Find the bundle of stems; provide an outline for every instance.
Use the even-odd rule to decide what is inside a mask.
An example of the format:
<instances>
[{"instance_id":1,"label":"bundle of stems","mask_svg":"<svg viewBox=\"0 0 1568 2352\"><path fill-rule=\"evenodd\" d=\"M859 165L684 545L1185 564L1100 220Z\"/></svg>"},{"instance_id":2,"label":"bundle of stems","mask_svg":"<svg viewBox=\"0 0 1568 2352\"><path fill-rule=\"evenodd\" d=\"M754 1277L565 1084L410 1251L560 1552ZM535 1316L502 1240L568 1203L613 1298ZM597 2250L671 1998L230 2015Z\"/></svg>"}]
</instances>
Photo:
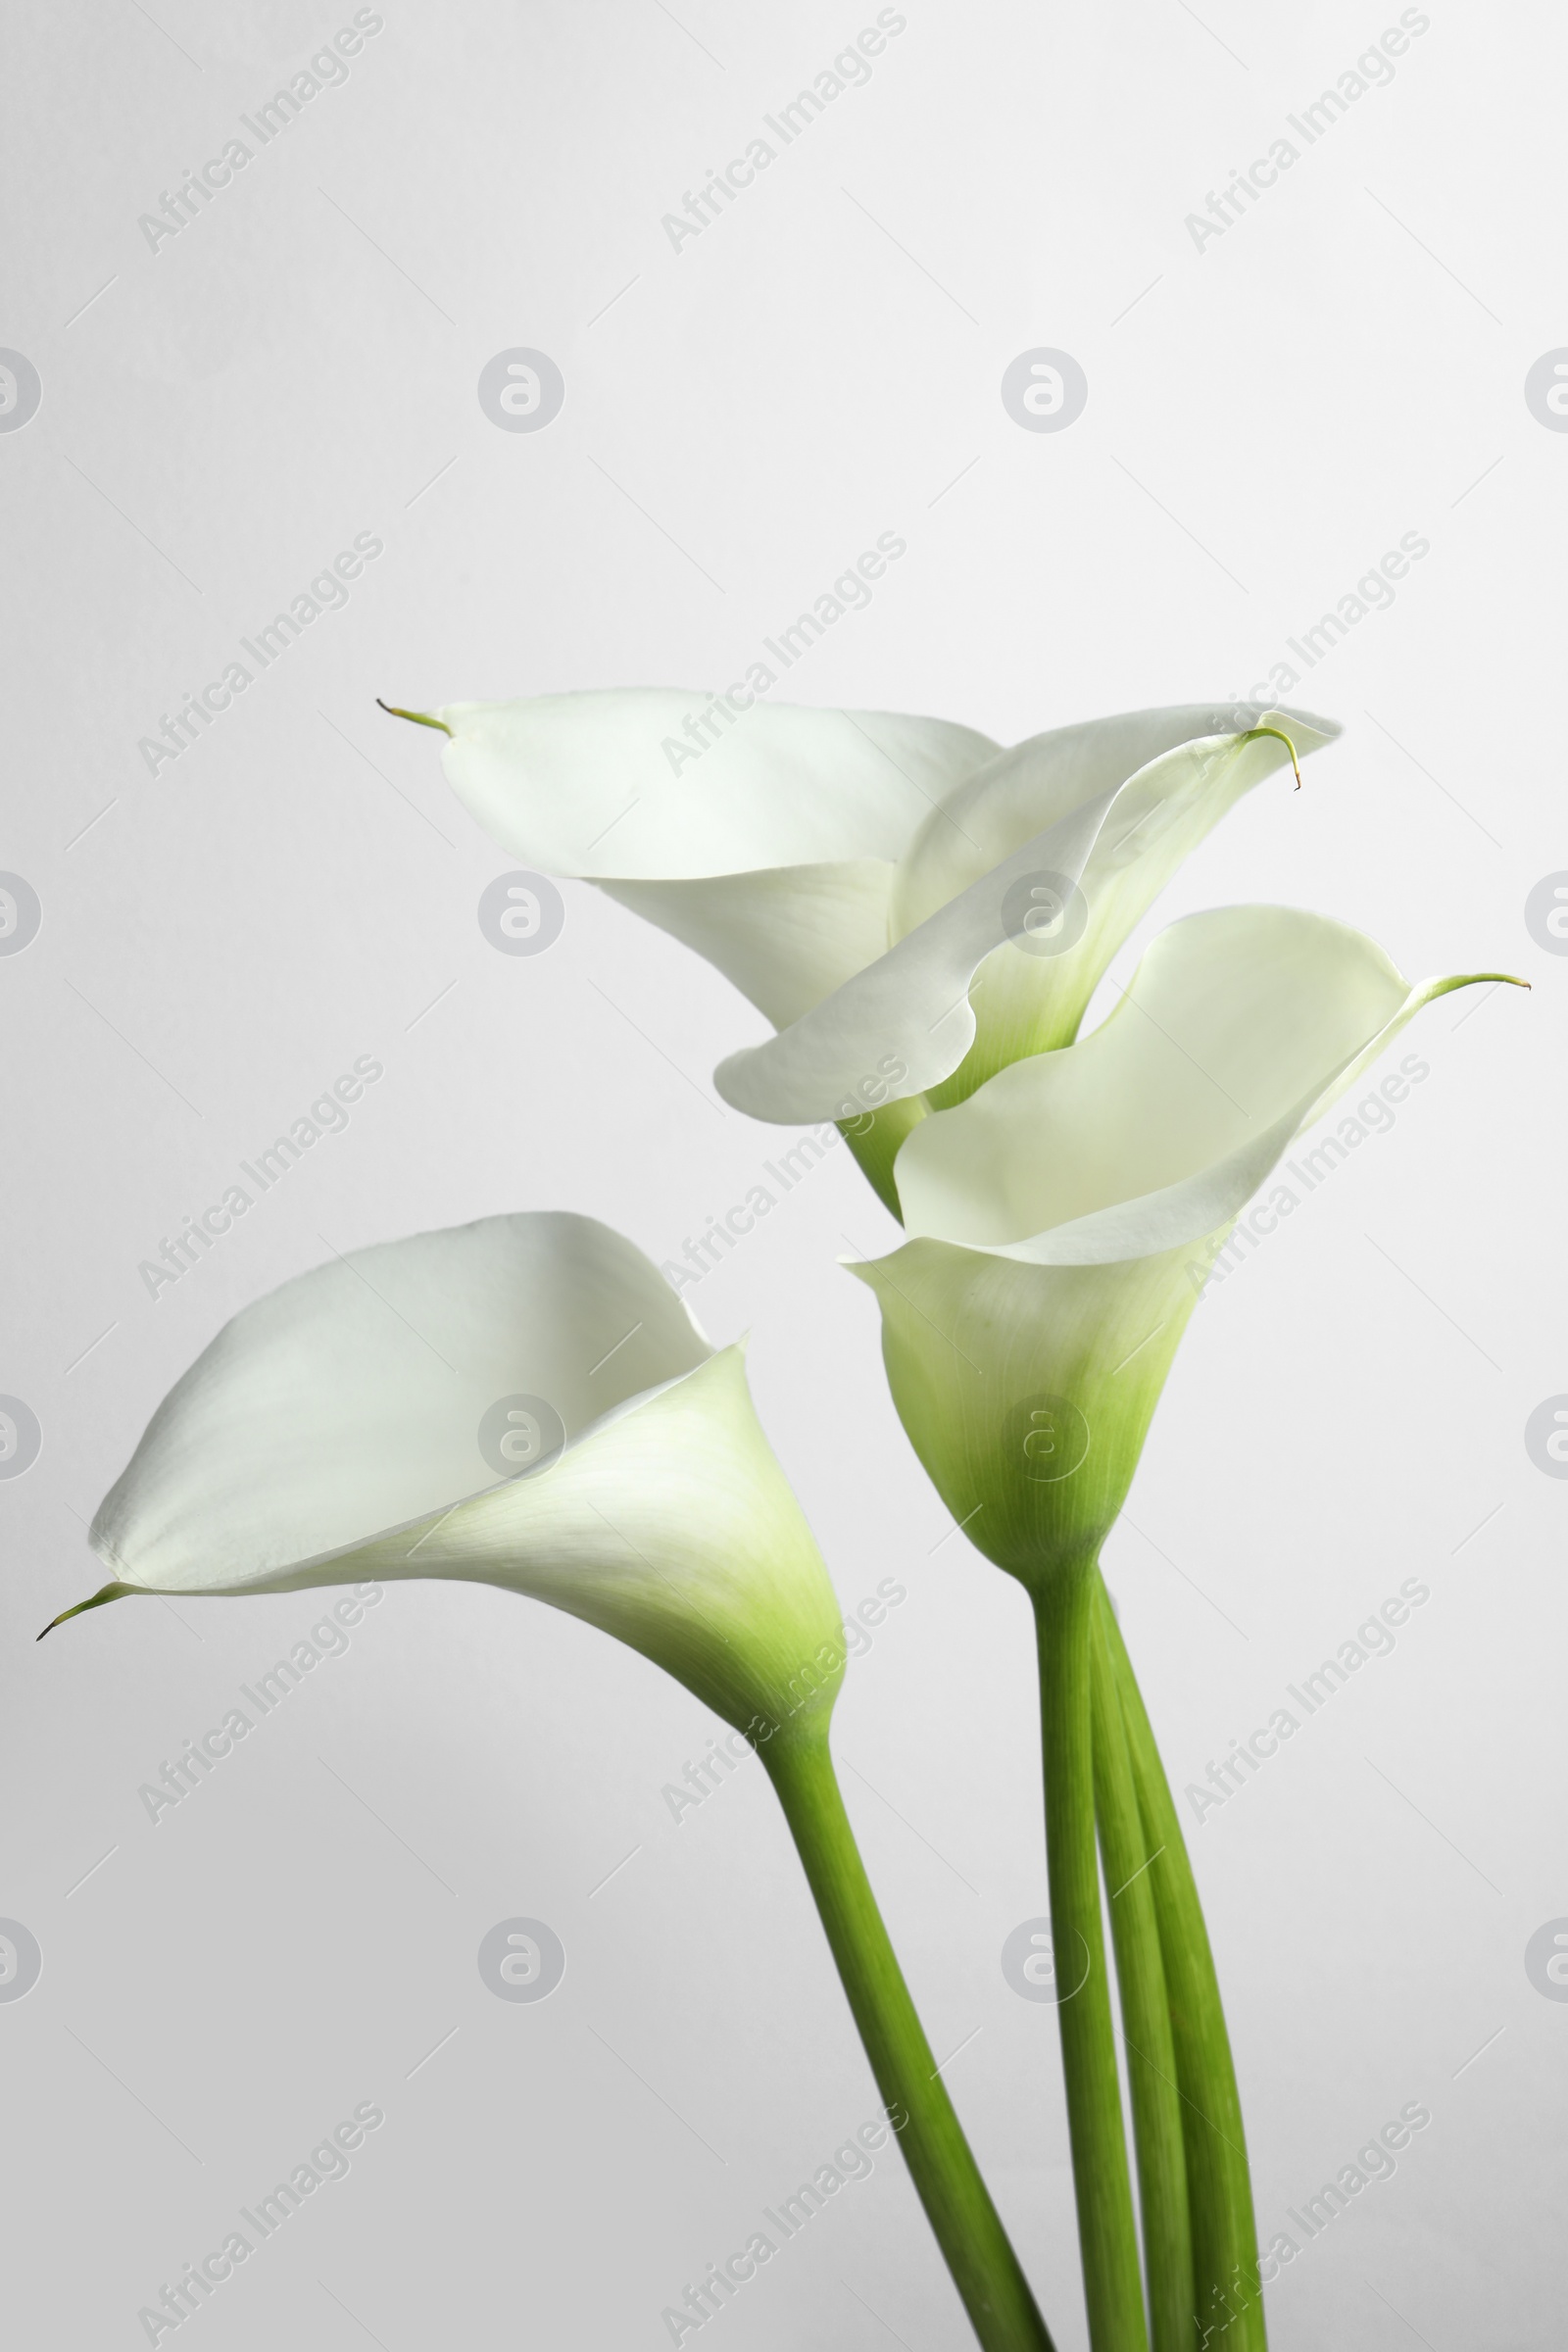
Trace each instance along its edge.
<instances>
[{"instance_id":1,"label":"bundle of stems","mask_svg":"<svg viewBox=\"0 0 1568 2352\"><path fill-rule=\"evenodd\" d=\"M1036 1595L1052 1940L1060 1995L1057 2006L1091 2352L1196 2352L1224 2329L1228 2352L1264 2352L1265 2336L1251 2193L1239 2095L1212 1954L1186 1844L1142 1695L1098 1563L1054 1573ZM759 1748L792 1833L863 2044L933 2230L984 2352L1054 2352L1053 2340L963 2133L879 1914L833 1772L825 1721L800 1737L778 1737ZM1129 2162L1125 2117L1130 2107L1136 2163ZM1112 1954L1121 2025L1112 2014Z\"/></svg>"},{"instance_id":2,"label":"bundle of stems","mask_svg":"<svg viewBox=\"0 0 1568 2352\"><path fill-rule=\"evenodd\" d=\"M1049 1878L1054 1950L1087 1957L1077 1988L1063 1993L1058 2013L1092 2352L1192 2352L1223 2328L1230 2352L1264 2352L1265 2334L1251 2191L1238 2089L1213 1957L1185 1840L1144 1700L1097 1562L1057 1573L1037 1597ZM1142 2263L1124 2124L1123 2070L1134 2131ZM1107 1914L1119 1999L1123 2067L1118 2065L1104 1925Z\"/></svg>"}]
</instances>

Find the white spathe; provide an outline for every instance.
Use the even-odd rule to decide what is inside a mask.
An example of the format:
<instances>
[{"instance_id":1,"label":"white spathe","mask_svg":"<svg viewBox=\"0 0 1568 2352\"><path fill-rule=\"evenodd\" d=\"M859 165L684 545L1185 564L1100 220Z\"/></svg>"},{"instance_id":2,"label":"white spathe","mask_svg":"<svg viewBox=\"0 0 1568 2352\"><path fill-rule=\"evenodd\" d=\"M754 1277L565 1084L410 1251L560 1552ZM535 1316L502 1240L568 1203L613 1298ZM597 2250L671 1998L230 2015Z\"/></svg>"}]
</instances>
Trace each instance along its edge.
<instances>
[{"instance_id":1,"label":"white spathe","mask_svg":"<svg viewBox=\"0 0 1568 2352\"><path fill-rule=\"evenodd\" d=\"M719 724L699 757L683 728L720 699L695 690L621 688L445 707L434 714L449 733L442 760L447 779L478 823L512 854L552 874L590 880L712 961L769 1019L787 1024L887 946L890 890L899 858L941 794L997 754L987 736L948 721L761 702Z\"/></svg>"},{"instance_id":2,"label":"white spathe","mask_svg":"<svg viewBox=\"0 0 1568 2352\"><path fill-rule=\"evenodd\" d=\"M1289 907L1240 906L1198 913L1172 925L1152 943L1120 1002L1098 1030L1062 1051L1010 1064L956 1107L931 1115L909 1134L895 1164L908 1233L1053 1265L1100 1264L1149 1256L1209 1234L1235 1217L1292 1143L1433 998L1494 973L1407 982L1371 939L1327 917Z\"/></svg>"},{"instance_id":3,"label":"white spathe","mask_svg":"<svg viewBox=\"0 0 1568 2352\"><path fill-rule=\"evenodd\" d=\"M1290 759L1333 739L1335 723L1253 705L1161 709L1062 728L1003 752L984 735L941 720L760 703L735 711L721 696L627 689L442 708L445 773L472 814L507 850L554 873L586 878L712 960L781 1032L721 1063L714 1082L736 1108L780 1123L850 1117L941 1085L970 1056L978 1026L967 996L979 973L981 1052L966 1084L1011 1056L1070 1038L1106 961L1178 864L1241 795ZM1017 945L1018 902L1043 873L1076 894L1072 936L1058 953Z\"/></svg>"},{"instance_id":4,"label":"white spathe","mask_svg":"<svg viewBox=\"0 0 1568 2352\"><path fill-rule=\"evenodd\" d=\"M569 1610L643 1650L743 1729L760 1717L777 1725L839 1678L824 1671L823 1645L843 1664L839 1615L815 1544L754 1415L739 1348L714 1350L652 1264L624 1237L582 1215L538 1211L501 1216L354 1251L296 1278L234 1316L167 1396L94 1520L90 1540L124 1591L238 1595L381 1578L442 1577L492 1583Z\"/></svg>"},{"instance_id":5,"label":"white spathe","mask_svg":"<svg viewBox=\"0 0 1568 2352\"><path fill-rule=\"evenodd\" d=\"M908 1438L951 1511L986 1555L1032 1585L1096 1556L1124 1499L1170 1364L1221 1237L1287 1150L1433 998L1493 973L1408 984L1372 940L1326 918L1290 908L1247 906L1198 914L1172 925L1152 944L1114 1012L1084 1040L1004 1067L966 1100L912 1128L894 1169L910 1240L887 1257L851 1268L878 1297L888 1382Z\"/></svg>"},{"instance_id":6,"label":"white spathe","mask_svg":"<svg viewBox=\"0 0 1568 2352\"><path fill-rule=\"evenodd\" d=\"M763 703L733 717L702 754L673 771L664 744L683 742L682 724L716 698L678 689L616 688L488 703L452 703L434 714L450 732L443 759L448 780L479 823L509 850L558 873L592 879L679 880L853 859L897 860L940 793L995 757L998 747L977 731L941 720Z\"/></svg>"}]
</instances>

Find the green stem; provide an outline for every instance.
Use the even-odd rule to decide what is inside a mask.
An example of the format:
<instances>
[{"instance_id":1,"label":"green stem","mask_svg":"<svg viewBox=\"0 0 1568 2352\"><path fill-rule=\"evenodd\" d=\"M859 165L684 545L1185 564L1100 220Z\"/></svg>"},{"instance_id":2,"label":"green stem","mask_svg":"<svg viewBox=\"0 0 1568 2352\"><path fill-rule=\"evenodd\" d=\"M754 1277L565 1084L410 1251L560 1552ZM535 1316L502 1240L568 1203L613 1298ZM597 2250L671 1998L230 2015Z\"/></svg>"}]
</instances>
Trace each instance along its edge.
<instances>
[{"instance_id":1,"label":"green stem","mask_svg":"<svg viewBox=\"0 0 1568 2352\"><path fill-rule=\"evenodd\" d=\"M1181 2104L1153 1885L1163 1859L1145 1834L1108 1649L1098 1614L1092 1637L1096 1808L1116 1960L1135 2132L1152 2352L1192 2352L1194 2337L1193 2259Z\"/></svg>"},{"instance_id":2,"label":"green stem","mask_svg":"<svg viewBox=\"0 0 1568 2352\"><path fill-rule=\"evenodd\" d=\"M1058 2015L1092 2352L1147 2352L1148 2338L1108 1988L1096 1846L1092 1723L1091 1643L1098 1574L1093 1568L1072 1567L1052 1573L1035 1596L1039 1650L1052 1938L1058 1982L1075 1986L1059 2002Z\"/></svg>"},{"instance_id":3,"label":"green stem","mask_svg":"<svg viewBox=\"0 0 1568 2352\"><path fill-rule=\"evenodd\" d=\"M1265 2352L1266 2334L1259 2283L1255 2225L1239 2094L1212 1953L1183 1833L1133 1668L1102 1585L1098 1593L1099 1618L1116 1689L1147 1838L1164 1852L1152 1873L1183 2107L1198 2328L1225 2329L1228 2352Z\"/></svg>"},{"instance_id":4,"label":"green stem","mask_svg":"<svg viewBox=\"0 0 1568 2352\"><path fill-rule=\"evenodd\" d=\"M907 2119L895 2128L915 2187L984 2352L1054 2352L1053 2342L964 2136L900 1969L860 1858L833 1768L824 1726L820 1732L775 1739L759 1749L783 1807L881 2095L889 2110Z\"/></svg>"}]
</instances>

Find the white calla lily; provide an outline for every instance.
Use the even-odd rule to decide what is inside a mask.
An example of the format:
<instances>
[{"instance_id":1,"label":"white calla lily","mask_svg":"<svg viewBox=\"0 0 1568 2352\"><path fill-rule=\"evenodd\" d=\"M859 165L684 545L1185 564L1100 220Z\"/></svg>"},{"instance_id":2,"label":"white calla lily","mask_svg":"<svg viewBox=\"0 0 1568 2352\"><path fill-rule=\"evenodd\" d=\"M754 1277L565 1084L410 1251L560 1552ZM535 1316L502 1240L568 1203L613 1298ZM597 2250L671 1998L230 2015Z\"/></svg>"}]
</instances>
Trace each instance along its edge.
<instances>
[{"instance_id":1,"label":"white calla lily","mask_svg":"<svg viewBox=\"0 0 1568 2352\"><path fill-rule=\"evenodd\" d=\"M1211 712L1191 709L1141 713L1045 734L1001 755L947 795L913 838L894 878L888 950L776 1038L728 1058L714 1075L720 1094L753 1116L790 1122L848 1115L882 1097L865 1080L896 1060L906 1073L885 1091L892 1102L925 1094L936 1108L963 1099L1000 1067L1070 1042L1108 960L1182 861L1243 794L1296 757L1331 740L1337 728L1299 713ZM1216 716L1246 723L1210 733Z\"/></svg>"},{"instance_id":2,"label":"white calla lily","mask_svg":"<svg viewBox=\"0 0 1568 2352\"><path fill-rule=\"evenodd\" d=\"M729 701L669 690L619 690L445 707L424 721L445 731L444 770L466 808L506 849L557 874L584 877L712 960L775 1026L775 1037L728 1057L714 1074L719 1093L747 1114L781 1123L841 1120L868 1175L895 1209L890 1158L928 1106L961 1099L1007 1061L1070 1042L1109 958L1183 859L1247 790L1339 733L1334 722L1256 705L1159 709L1054 730L1005 751L970 729L923 718Z\"/></svg>"},{"instance_id":3,"label":"white calla lily","mask_svg":"<svg viewBox=\"0 0 1568 2352\"><path fill-rule=\"evenodd\" d=\"M852 1268L879 1297L888 1375L907 1434L947 1503L992 1559L1032 1582L1066 1558L1094 1557L1125 1495L1163 1379L1219 1240L1289 1149L1433 998L1495 973L1406 983L1374 942L1333 920L1289 908L1236 907L1186 917L1154 940L1115 1011L1085 1040L1006 1066L959 1105L929 1116L905 1142L895 1171L911 1240L885 1259Z\"/></svg>"},{"instance_id":4,"label":"white calla lily","mask_svg":"<svg viewBox=\"0 0 1568 2352\"><path fill-rule=\"evenodd\" d=\"M835 1695L844 1658L840 1614L812 1537L754 1414L739 1347L714 1350L651 1263L624 1238L581 1215L544 1212L506 1215L357 1250L298 1277L237 1314L169 1393L96 1517L89 1540L117 1576L98 1600L139 1592L239 1595L374 1579L446 1578L492 1583L584 1617L655 1660L739 1728L804 1719Z\"/></svg>"},{"instance_id":5,"label":"white calla lily","mask_svg":"<svg viewBox=\"0 0 1568 2352\"><path fill-rule=\"evenodd\" d=\"M714 1350L650 1262L625 1239L585 1216L548 1212L508 1215L358 1250L294 1279L234 1317L169 1394L95 1519L90 1538L117 1579L65 1617L136 1592L235 1595L415 1576L484 1582L549 1602L611 1633L665 1669L753 1741L781 1800L864 2045L920 2195L985 2352L1052 2352L1051 2338L965 2139L885 1932L833 1774L826 1729L847 1657L842 1619L814 1541L755 1416L739 1347Z\"/></svg>"}]
</instances>

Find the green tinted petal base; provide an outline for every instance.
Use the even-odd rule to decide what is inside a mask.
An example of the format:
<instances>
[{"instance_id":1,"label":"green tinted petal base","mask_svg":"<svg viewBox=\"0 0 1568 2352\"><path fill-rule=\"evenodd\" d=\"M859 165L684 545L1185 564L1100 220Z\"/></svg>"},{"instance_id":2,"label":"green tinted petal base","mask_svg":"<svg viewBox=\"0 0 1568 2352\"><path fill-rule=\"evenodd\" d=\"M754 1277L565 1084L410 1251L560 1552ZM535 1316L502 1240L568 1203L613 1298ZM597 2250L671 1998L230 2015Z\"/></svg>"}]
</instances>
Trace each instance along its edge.
<instances>
[{"instance_id":1,"label":"green tinted petal base","mask_svg":"<svg viewBox=\"0 0 1568 2352\"><path fill-rule=\"evenodd\" d=\"M1137 1259L1088 1266L1043 1266L919 1238L883 1259L848 1268L874 1291L882 1312L884 1361L895 1403L909 1439L953 1516L984 1554L1037 1592L1058 1569L1095 1559L1125 1499L1170 1363L1197 1298L1190 1246Z\"/></svg>"},{"instance_id":2,"label":"green tinted petal base","mask_svg":"<svg viewBox=\"0 0 1568 2352\"><path fill-rule=\"evenodd\" d=\"M915 1096L888 1102L857 1119L840 1122L840 1130L866 1179L891 1214L903 1221L893 1163L909 1133L929 1112L924 1096Z\"/></svg>"}]
</instances>

